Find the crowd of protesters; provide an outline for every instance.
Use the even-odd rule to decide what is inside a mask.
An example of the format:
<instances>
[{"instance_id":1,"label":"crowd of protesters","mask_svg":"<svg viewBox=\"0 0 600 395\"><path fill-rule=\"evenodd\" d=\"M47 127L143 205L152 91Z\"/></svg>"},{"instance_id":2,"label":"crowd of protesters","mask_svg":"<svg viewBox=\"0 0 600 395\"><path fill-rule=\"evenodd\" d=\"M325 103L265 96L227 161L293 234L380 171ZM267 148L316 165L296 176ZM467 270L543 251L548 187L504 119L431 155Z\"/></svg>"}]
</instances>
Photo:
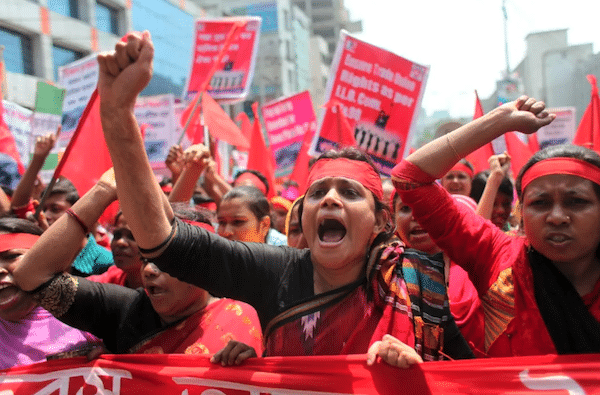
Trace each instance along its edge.
<instances>
[{"instance_id":1,"label":"crowd of protesters","mask_svg":"<svg viewBox=\"0 0 600 395\"><path fill-rule=\"evenodd\" d=\"M288 180L273 199L266 198L273 186L257 171L242 171L230 185L218 172L209 149L203 145L171 148L166 163L172 173L171 184L157 182L147 158L142 138L133 112L134 102L152 76L153 46L149 33L132 33L112 51L99 55L100 74L98 84L103 131L114 165L81 199L69 181L62 178L45 197L38 217L34 215L40 196L38 173L55 142L51 135L37 138L33 159L14 192L0 198L4 218L0 218L0 329L8 352L0 356L0 370L51 358L106 353L178 353L210 355L212 362L231 366L252 357L365 354L368 366L378 359L402 368L426 361L473 358L600 352L600 156L584 147L552 146L535 154L517 176L510 173L510 157L505 154L490 157L490 169L477 175L465 156L508 131L532 133L555 119L540 101L523 96L422 147L397 164L389 178L382 178L368 156L354 147L325 152L312 163L305 192ZM102 212L116 199L121 209L108 230L97 225Z\"/></svg>"}]
</instances>

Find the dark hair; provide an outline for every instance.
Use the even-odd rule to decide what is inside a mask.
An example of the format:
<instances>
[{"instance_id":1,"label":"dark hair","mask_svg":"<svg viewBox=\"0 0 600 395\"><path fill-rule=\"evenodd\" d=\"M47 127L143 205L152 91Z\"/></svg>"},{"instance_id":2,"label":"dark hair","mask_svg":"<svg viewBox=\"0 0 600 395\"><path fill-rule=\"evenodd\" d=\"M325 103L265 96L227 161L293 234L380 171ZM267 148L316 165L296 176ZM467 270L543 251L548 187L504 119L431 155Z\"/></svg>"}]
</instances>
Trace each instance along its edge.
<instances>
[{"instance_id":1,"label":"dark hair","mask_svg":"<svg viewBox=\"0 0 600 395\"><path fill-rule=\"evenodd\" d=\"M491 170L488 169L480 172L475 175L472 182L470 197L477 202L479 202L491 173ZM502 180L498 188L498 192L504 194L512 199L513 197L514 189L513 184L509 178L505 176Z\"/></svg>"},{"instance_id":2,"label":"dark hair","mask_svg":"<svg viewBox=\"0 0 600 395\"><path fill-rule=\"evenodd\" d=\"M243 185L235 187L224 195L221 200L221 204L225 201L237 198L243 199L252 213L253 213L258 220L270 215L270 207L269 202L263 193L257 187Z\"/></svg>"},{"instance_id":3,"label":"dark hair","mask_svg":"<svg viewBox=\"0 0 600 395\"><path fill-rule=\"evenodd\" d=\"M67 178L61 177L57 181L52 188L48 196L53 196L59 194L65 194L65 200L72 205L78 201L80 197L77 190L73 184ZM47 186L44 192L46 193Z\"/></svg>"},{"instance_id":4,"label":"dark hair","mask_svg":"<svg viewBox=\"0 0 600 395\"><path fill-rule=\"evenodd\" d=\"M347 147L340 150L330 150L326 151L319 156L315 162L322 159L335 159L344 158L368 163L379 176L379 171L369 156L359 149L352 147ZM394 235L395 229L395 224L389 207L377 197L373 194L372 194L375 204L375 211L378 212L382 210L388 213L388 219L384 231L379 234L374 240L373 245L376 245L387 240ZM302 218L304 199L299 207L299 218ZM302 228L301 221L300 222L300 227Z\"/></svg>"},{"instance_id":5,"label":"dark hair","mask_svg":"<svg viewBox=\"0 0 600 395\"><path fill-rule=\"evenodd\" d=\"M206 212L197 210L192 208L188 208L184 209L173 207L174 215L182 220L186 220L203 223L213 226L210 220L210 216Z\"/></svg>"},{"instance_id":6,"label":"dark hair","mask_svg":"<svg viewBox=\"0 0 600 395\"><path fill-rule=\"evenodd\" d=\"M266 194L268 194L270 189L270 186L268 181L266 177L260 172L255 170L247 169L246 169L239 172L238 172L233 181L234 186L236 184L235 183L239 177L245 173L249 173L254 175L259 178L261 182L265 185L266 189Z\"/></svg>"},{"instance_id":7,"label":"dark hair","mask_svg":"<svg viewBox=\"0 0 600 395\"><path fill-rule=\"evenodd\" d=\"M42 235L43 231L39 226L28 220L12 217L2 217L0 220L0 232L13 233L26 233L36 235Z\"/></svg>"},{"instance_id":8,"label":"dark hair","mask_svg":"<svg viewBox=\"0 0 600 395\"><path fill-rule=\"evenodd\" d=\"M536 163L546 159L560 157L573 158L585 161L599 168L600 168L600 156L594 151L583 147L572 145L557 145L555 146L550 146L534 154L530 159L523 167L520 171L516 181L516 188L519 199L522 203L522 185L521 183L523 175L526 171ZM599 199L600 197L600 185L593 183L594 190Z\"/></svg>"}]
</instances>

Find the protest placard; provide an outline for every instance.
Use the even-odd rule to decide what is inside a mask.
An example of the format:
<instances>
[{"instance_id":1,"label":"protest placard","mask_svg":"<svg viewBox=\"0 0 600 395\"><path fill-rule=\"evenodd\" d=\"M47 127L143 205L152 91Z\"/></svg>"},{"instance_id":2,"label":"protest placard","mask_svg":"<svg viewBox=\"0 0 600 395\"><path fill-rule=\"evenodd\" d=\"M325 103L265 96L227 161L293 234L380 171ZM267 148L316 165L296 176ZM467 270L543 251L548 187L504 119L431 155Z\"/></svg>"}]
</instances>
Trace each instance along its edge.
<instances>
[{"instance_id":1,"label":"protest placard","mask_svg":"<svg viewBox=\"0 0 600 395\"><path fill-rule=\"evenodd\" d=\"M213 66L227 36L236 21L242 21L246 23L239 33L234 36L228 48L210 82L211 89L207 91L215 99L222 99L230 101L242 100L248 93L253 76L260 32L261 17L237 17L219 19L201 18L196 20L194 33L195 37L189 77L185 91L186 100L192 99L198 92Z\"/></svg>"},{"instance_id":2,"label":"protest placard","mask_svg":"<svg viewBox=\"0 0 600 395\"><path fill-rule=\"evenodd\" d=\"M536 133L540 150L550 145L555 145L560 144L571 143L574 137L577 128L575 116L576 107L562 107L560 108L552 108L548 109L549 112L556 114L556 119L548 125L539 129Z\"/></svg>"},{"instance_id":3,"label":"protest placard","mask_svg":"<svg viewBox=\"0 0 600 395\"><path fill-rule=\"evenodd\" d=\"M165 162L170 147L176 143L177 135L177 126L175 122L175 117L174 96L171 94L152 96L138 97L134 110L135 116L140 126L145 125L145 135L144 139L146 151L148 158L153 169L160 169L166 167Z\"/></svg>"},{"instance_id":4,"label":"protest placard","mask_svg":"<svg viewBox=\"0 0 600 395\"><path fill-rule=\"evenodd\" d=\"M97 85L99 71L99 67L96 53L61 67L59 67L59 85L66 89L63 106L62 127L62 131L57 143L57 148L62 151L66 148L76 128L82 114L89 100Z\"/></svg>"},{"instance_id":5,"label":"protest placard","mask_svg":"<svg viewBox=\"0 0 600 395\"><path fill-rule=\"evenodd\" d=\"M410 137L410 130L417 115L428 74L428 67L418 64L358 39L342 31L331 68L327 88L326 102L333 100L340 102L343 113L354 129L354 134L358 147L370 155L382 174L389 174L393 167L409 148L406 144ZM319 120L318 132L313 141L311 153L319 153L338 146L336 106L325 110Z\"/></svg>"},{"instance_id":6,"label":"protest placard","mask_svg":"<svg viewBox=\"0 0 600 395\"><path fill-rule=\"evenodd\" d=\"M305 91L289 97L285 97L266 104L262 108L262 113L271 148L276 164L276 177L280 177L288 175L292 172L306 132L312 135L316 130L316 119L309 91Z\"/></svg>"}]
</instances>

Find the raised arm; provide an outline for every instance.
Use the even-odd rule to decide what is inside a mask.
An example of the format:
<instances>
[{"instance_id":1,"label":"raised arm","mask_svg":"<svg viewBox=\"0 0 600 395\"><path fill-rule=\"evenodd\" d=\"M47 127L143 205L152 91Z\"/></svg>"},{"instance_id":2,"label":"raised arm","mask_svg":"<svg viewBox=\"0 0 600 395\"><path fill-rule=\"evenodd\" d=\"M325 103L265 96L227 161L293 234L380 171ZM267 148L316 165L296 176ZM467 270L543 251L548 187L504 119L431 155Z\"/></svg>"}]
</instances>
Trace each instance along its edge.
<instances>
[{"instance_id":1,"label":"raised arm","mask_svg":"<svg viewBox=\"0 0 600 395\"><path fill-rule=\"evenodd\" d=\"M120 205L139 247L149 249L157 246L167 239L171 232L172 209L164 203L164 194L156 181L147 157L139 128L134 115L134 107L137 96L151 80L154 49L149 32L140 33L130 33L126 42L117 42L115 50L98 55L99 67L98 91L100 98L100 108L103 130L114 168Z\"/></svg>"},{"instance_id":2,"label":"raised arm","mask_svg":"<svg viewBox=\"0 0 600 395\"><path fill-rule=\"evenodd\" d=\"M81 198L73 205L67 215L63 215L47 229L36 243L22 258L13 272L13 276L21 288L27 292L35 289L53 278L55 274L65 271L69 271L71 263L80 250L83 240L87 235L89 227L93 225L104 211L117 197L114 176L112 169L105 173L97 183Z\"/></svg>"},{"instance_id":3,"label":"raised arm","mask_svg":"<svg viewBox=\"0 0 600 395\"><path fill-rule=\"evenodd\" d=\"M490 170L490 175L486 183L481 197L477 206L477 213L487 219L491 220L495 201L500 185L510 169L510 157L506 152L500 155L494 155L489 158Z\"/></svg>"},{"instance_id":4,"label":"raised arm","mask_svg":"<svg viewBox=\"0 0 600 395\"><path fill-rule=\"evenodd\" d=\"M26 170L16 188L13 194L11 204L11 209L20 208L28 204L33 193L34 189L34 184L40 170L41 170L48 155L54 146L58 135L60 134L61 128L59 125L55 135L54 133L49 133L43 136L37 136L33 156Z\"/></svg>"},{"instance_id":5,"label":"raised arm","mask_svg":"<svg viewBox=\"0 0 600 395\"><path fill-rule=\"evenodd\" d=\"M169 197L169 202L189 202L193 195L197 181L209 162L210 154L207 148L202 144L195 144L186 149L183 155L183 169L179 177L175 183Z\"/></svg>"},{"instance_id":6,"label":"raised arm","mask_svg":"<svg viewBox=\"0 0 600 395\"><path fill-rule=\"evenodd\" d=\"M480 147L505 133L509 131L519 131L529 134L548 124L554 120L556 114L549 114L545 109L545 103L523 96L513 102L507 103L493 110L487 114L429 143L412 154L408 156L407 160L435 178L440 178L459 160Z\"/></svg>"}]
</instances>

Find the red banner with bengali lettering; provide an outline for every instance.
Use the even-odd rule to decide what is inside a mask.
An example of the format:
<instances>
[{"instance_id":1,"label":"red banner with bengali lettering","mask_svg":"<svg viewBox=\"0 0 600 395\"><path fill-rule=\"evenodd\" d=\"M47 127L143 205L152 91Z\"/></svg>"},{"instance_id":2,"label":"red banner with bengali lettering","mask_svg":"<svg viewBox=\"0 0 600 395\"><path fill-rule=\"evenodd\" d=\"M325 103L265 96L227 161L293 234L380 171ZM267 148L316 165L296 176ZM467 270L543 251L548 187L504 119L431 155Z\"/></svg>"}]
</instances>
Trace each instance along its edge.
<instances>
[{"instance_id":1,"label":"red banner with bengali lettering","mask_svg":"<svg viewBox=\"0 0 600 395\"><path fill-rule=\"evenodd\" d=\"M260 32L261 21L260 17L234 17L215 19L201 18L195 21L195 36L191 68L186 90L186 98L191 99L196 95L206 79L214 64L229 32L236 21L242 21L246 23L239 33L236 33L211 79L209 93L214 99L221 99L233 101L243 99L248 93L253 76Z\"/></svg>"},{"instance_id":2,"label":"red banner with bengali lettering","mask_svg":"<svg viewBox=\"0 0 600 395\"><path fill-rule=\"evenodd\" d=\"M334 100L340 103L343 112L354 130L354 134L358 147L369 154L381 172L388 175L395 164L403 157L413 122L416 118L428 74L429 68L413 62L342 32L331 67L327 90L326 102ZM331 106L323 114L320 120L318 136L313 142L313 153L319 153L338 146L338 142L336 106Z\"/></svg>"},{"instance_id":3,"label":"red banner with bengali lettering","mask_svg":"<svg viewBox=\"0 0 600 395\"><path fill-rule=\"evenodd\" d=\"M306 133L313 135L316 130L316 119L310 94L308 90L294 95L278 99L262 106L262 113L265 125L276 164L276 176L280 177L288 175L292 172Z\"/></svg>"},{"instance_id":4,"label":"red banner with bengali lettering","mask_svg":"<svg viewBox=\"0 0 600 395\"><path fill-rule=\"evenodd\" d=\"M51 394L64 395L87 394L167 394L207 395L324 394L496 394L513 393L568 394L575 395L600 393L600 354L563 356L544 356L467 360L447 362L429 362L406 369L399 369L380 362L371 367L366 366L364 355L311 357L275 357L252 359L237 367L224 367L209 363L208 356L174 355L105 355L91 363L82 358L58 360L0 371L0 394Z\"/></svg>"}]
</instances>

